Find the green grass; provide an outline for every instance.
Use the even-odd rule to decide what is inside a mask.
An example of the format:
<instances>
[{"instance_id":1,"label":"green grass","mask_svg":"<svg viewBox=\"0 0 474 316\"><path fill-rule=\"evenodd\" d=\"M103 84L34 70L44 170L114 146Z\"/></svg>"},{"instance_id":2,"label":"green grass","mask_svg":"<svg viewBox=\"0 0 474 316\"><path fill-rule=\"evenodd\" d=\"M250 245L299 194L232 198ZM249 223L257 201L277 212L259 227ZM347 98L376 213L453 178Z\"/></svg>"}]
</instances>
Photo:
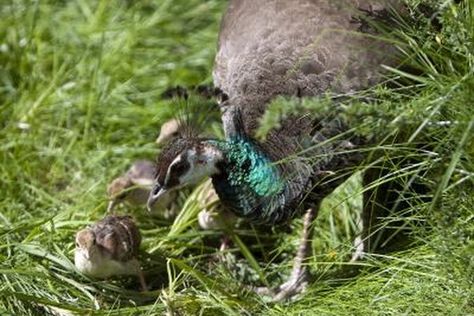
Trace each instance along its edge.
<instances>
[{"instance_id":1,"label":"green grass","mask_svg":"<svg viewBox=\"0 0 474 316\"><path fill-rule=\"evenodd\" d=\"M234 269L213 261L219 235L196 229L195 215L200 210L191 195L181 194L178 203L183 209L182 217L174 225L150 216L141 208L122 208L135 216L143 233L142 257L149 282L155 291L140 293L134 279L102 281L87 279L75 270L72 262L75 231L104 216L106 205L105 191L107 183L136 159L153 158L158 150L153 143L161 124L177 110L159 96L166 88L178 84L187 86L210 82L219 21L225 6L223 1L176 0L172 1L44 1L4 0L0 7L0 315L43 315L46 308L55 307L80 314L109 315L211 314L322 315L465 315L474 314L474 108L474 7L469 1L432 3L439 12L444 29L438 30L417 13L418 0L410 3L418 23L404 25L398 33L397 42L409 65L419 70L420 75L413 76L395 70L392 74L405 84L392 89L378 88L370 92L380 101L376 104L356 104L345 113L363 135L384 135L401 141L396 144L381 143L378 148L386 162L398 155L416 158L421 164L415 171L431 188L432 204L415 197L410 202L415 213L403 220L410 230L412 244L403 250L373 255L356 265L348 263L361 204L361 189L357 175L326 200L315 224L316 230L310 267L315 277L305 295L288 304L270 304L245 290L243 284L258 283L259 276L245 257L245 247L254 252L264 246L263 255L256 258L260 271L271 284L288 272L296 246L301 220L295 220L290 233L275 229L271 232L237 231L244 247L232 246ZM430 152L416 150L419 143L430 144ZM450 121L450 125L439 125L438 121ZM306 107L322 106L311 101Z\"/></svg>"}]
</instances>

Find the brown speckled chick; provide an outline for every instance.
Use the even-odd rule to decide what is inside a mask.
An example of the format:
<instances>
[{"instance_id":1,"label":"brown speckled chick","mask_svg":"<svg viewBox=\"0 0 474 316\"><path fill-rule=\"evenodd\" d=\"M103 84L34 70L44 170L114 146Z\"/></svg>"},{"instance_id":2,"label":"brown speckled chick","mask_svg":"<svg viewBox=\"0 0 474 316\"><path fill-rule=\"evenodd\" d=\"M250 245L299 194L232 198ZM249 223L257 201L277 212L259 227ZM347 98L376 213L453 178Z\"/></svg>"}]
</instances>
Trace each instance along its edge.
<instances>
[{"instance_id":1,"label":"brown speckled chick","mask_svg":"<svg viewBox=\"0 0 474 316\"><path fill-rule=\"evenodd\" d=\"M145 160L140 160L133 163L127 172L121 176L116 178L108 185L107 192L110 202L109 201L108 211L112 212L116 205L122 202L127 202L133 205L146 205L147 200L154 180L155 165L153 162ZM171 218L175 216L175 212L171 204L176 194L171 192L157 205L153 207L153 211L159 211L164 218Z\"/></svg>"},{"instance_id":2,"label":"brown speckled chick","mask_svg":"<svg viewBox=\"0 0 474 316\"><path fill-rule=\"evenodd\" d=\"M203 208L198 215L198 222L200 227L204 230L224 230L233 228L237 223L238 217L228 210L223 207L222 206L216 193L212 186L212 181L205 181L201 186L201 191L198 196L198 200L201 208Z\"/></svg>"},{"instance_id":3,"label":"brown speckled chick","mask_svg":"<svg viewBox=\"0 0 474 316\"><path fill-rule=\"evenodd\" d=\"M76 235L75 264L76 268L82 273L91 277L98 278L107 278L119 275L137 275L139 279L142 289L146 291L146 285L140 265L137 259L141 238L139 230L130 216L109 215L97 222L90 227L79 231Z\"/></svg>"}]
</instances>

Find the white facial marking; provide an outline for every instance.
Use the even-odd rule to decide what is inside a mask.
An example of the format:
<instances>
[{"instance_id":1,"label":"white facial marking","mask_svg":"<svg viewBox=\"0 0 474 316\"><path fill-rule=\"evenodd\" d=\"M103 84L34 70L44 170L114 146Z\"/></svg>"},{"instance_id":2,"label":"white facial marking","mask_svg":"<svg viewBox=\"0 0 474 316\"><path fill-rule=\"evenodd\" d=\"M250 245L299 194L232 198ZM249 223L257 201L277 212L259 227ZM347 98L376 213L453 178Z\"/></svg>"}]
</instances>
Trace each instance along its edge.
<instances>
[{"instance_id":1,"label":"white facial marking","mask_svg":"<svg viewBox=\"0 0 474 316\"><path fill-rule=\"evenodd\" d=\"M222 158L221 153L212 147L208 146L209 147L205 147L203 151L197 153L196 149L191 149L187 151L187 161L190 167L187 172L183 175L179 177L180 183L185 184L194 184L206 177L208 177L218 173L219 171L216 166L217 162Z\"/></svg>"},{"instance_id":2,"label":"white facial marking","mask_svg":"<svg viewBox=\"0 0 474 316\"><path fill-rule=\"evenodd\" d=\"M167 184L170 179L171 176L170 171L172 170L172 166L176 165L178 163L182 160L182 155L180 154L174 159L168 167L168 168L164 183Z\"/></svg>"}]
</instances>

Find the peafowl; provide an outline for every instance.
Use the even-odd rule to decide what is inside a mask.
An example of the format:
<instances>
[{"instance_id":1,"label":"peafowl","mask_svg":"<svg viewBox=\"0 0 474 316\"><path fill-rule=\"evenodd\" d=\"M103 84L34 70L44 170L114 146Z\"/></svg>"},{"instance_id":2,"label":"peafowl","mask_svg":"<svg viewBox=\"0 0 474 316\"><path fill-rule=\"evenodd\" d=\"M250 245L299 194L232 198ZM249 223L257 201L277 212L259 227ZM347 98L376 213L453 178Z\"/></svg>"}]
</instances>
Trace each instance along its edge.
<instances>
[{"instance_id":1,"label":"peafowl","mask_svg":"<svg viewBox=\"0 0 474 316\"><path fill-rule=\"evenodd\" d=\"M92 225L92 226L79 231L76 235L75 264L78 270L89 276L99 278L108 278L115 275L137 275L143 290L147 291L145 280L137 258L141 241L141 235L139 230L130 216L109 215Z\"/></svg>"},{"instance_id":2,"label":"peafowl","mask_svg":"<svg viewBox=\"0 0 474 316\"><path fill-rule=\"evenodd\" d=\"M127 171L127 172L111 181L107 188L107 194L109 199L108 212L112 213L117 205L123 202L129 203L133 205L145 205L154 181L154 174L155 166L154 162L146 160L139 160L134 162ZM165 219L171 219L175 217L177 212L176 208L173 202L176 198L176 192L171 192L160 200L160 203L155 204L153 210Z\"/></svg>"},{"instance_id":3,"label":"peafowl","mask_svg":"<svg viewBox=\"0 0 474 316\"><path fill-rule=\"evenodd\" d=\"M205 181L200 188L200 193L196 196L202 210L198 213L198 223L201 229L206 230L222 230L234 227L237 222L237 219L235 215L227 209L223 208L215 191L210 181ZM159 145L162 146L171 142L180 136L180 126L182 123L177 119L171 119L161 125L160 132L155 142ZM226 249L228 241L226 237L224 237L220 249ZM180 92L185 93L184 88L181 88Z\"/></svg>"},{"instance_id":4,"label":"peafowl","mask_svg":"<svg viewBox=\"0 0 474 316\"><path fill-rule=\"evenodd\" d=\"M158 136L155 141L156 144L161 145L168 143L171 140L179 136L179 129L180 125L178 119L171 119L161 125L160 132Z\"/></svg>"},{"instance_id":5,"label":"peafowl","mask_svg":"<svg viewBox=\"0 0 474 316\"><path fill-rule=\"evenodd\" d=\"M268 106L277 96L315 97L327 95L349 95L378 83L383 79L382 64L397 66L397 57L394 47L377 37L376 22L387 22L390 10L400 8L398 1L354 0L231 0L221 23L213 74L214 84L221 93L220 107L225 134L225 140L184 136L170 143L158 156L155 184L148 201L149 208L168 192L199 181L205 177L211 177L215 189L222 203L237 215L253 222L273 225L285 222L304 213L304 221L301 240L289 279L276 288L258 288L257 292L271 295L275 301L288 299L304 290L309 276L305 262L309 255L312 232L311 224L316 216L321 201L352 174L354 169L365 158L359 149L365 141L348 133L349 128L337 119L321 122L314 119L314 113L305 113L286 116L269 132L264 140L257 139L255 133ZM368 249L362 244L356 257ZM368 229L364 228L361 240L366 240ZM366 225L370 216L362 216Z\"/></svg>"}]
</instances>

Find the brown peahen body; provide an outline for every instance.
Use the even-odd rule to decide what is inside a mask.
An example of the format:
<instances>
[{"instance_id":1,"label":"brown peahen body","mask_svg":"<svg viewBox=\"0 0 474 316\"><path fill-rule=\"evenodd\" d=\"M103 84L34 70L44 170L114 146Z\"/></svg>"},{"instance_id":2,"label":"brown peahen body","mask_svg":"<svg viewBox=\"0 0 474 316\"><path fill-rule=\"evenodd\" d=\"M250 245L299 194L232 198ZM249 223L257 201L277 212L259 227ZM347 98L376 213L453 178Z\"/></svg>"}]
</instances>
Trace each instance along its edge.
<instances>
[{"instance_id":1,"label":"brown peahen body","mask_svg":"<svg viewBox=\"0 0 474 316\"><path fill-rule=\"evenodd\" d=\"M302 239L289 280L275 289L260 289L259 293L272 293L275 300L284 299L302 291L307 280L307 272L303 263L308 254L312 231L311 224L323 199L352 174L351 169L365 157L356 151L363 143L345 132L349 129L337 120L318 122L313 119L317 113L305 113L284 117L279 123L279 127L271 130L264 141L257 140L255 134L261 119L271 101L279 96L316 97L325 95L338 96L349 95L380 82L383 75L381 64L396 66L395 48L377 36L375 25L388 22L389 10L398 5L398 1L316 0L231 0L222 21L213 75L215 85L222 94L220 105L226 140L184 138L168 146L159 157L156 183L149 200L149 206L168 191L192 183L205 176L210 176L222 203L237 214L257 222L274 223L283 222L306 210Z\"/></svg>"}]
</instances>

